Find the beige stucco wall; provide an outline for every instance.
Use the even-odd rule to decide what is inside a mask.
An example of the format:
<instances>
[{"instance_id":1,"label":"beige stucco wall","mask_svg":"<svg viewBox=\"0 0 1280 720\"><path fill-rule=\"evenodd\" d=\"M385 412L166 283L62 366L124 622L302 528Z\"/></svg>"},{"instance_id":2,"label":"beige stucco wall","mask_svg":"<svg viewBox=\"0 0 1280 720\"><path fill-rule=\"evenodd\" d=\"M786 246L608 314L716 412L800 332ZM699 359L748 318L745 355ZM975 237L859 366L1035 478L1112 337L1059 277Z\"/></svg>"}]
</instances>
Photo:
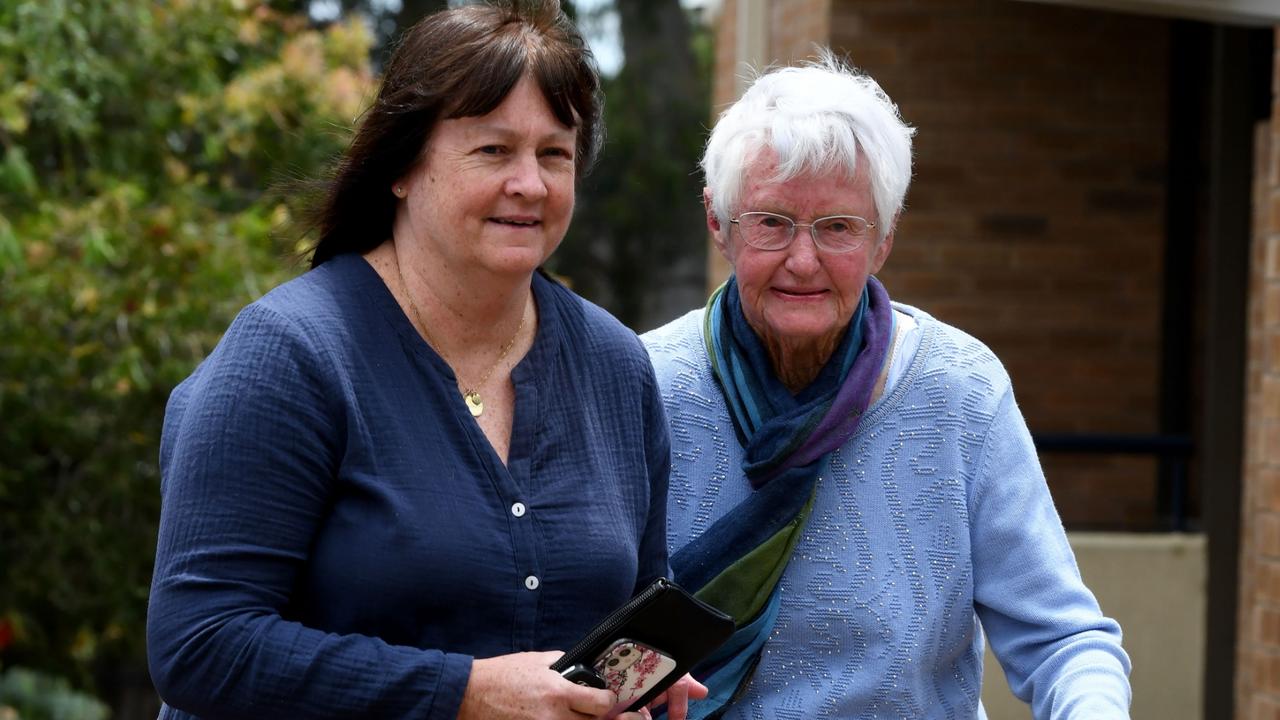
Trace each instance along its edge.
<instances>
[{"instance_id":1,"label":"beige stucco wall","mask_svg":"<svg viewBox=\"0 0 1280 720\"><path fill-rule=\"evenodd\" d=\"M1189 720L1202 718L1206 592L1206 541L1202 534L1143 534L1071 533L1070 537L1084 580L1095 593L1104 612L1119 621L1124 632L1124 644L1133 664L1131 679L1134 693L1131 720ZM1025 720L1031 717L1029 707L1012 696L1000 668L988 650L982 698L990 720Z\"/></svg>"}]
</instances>

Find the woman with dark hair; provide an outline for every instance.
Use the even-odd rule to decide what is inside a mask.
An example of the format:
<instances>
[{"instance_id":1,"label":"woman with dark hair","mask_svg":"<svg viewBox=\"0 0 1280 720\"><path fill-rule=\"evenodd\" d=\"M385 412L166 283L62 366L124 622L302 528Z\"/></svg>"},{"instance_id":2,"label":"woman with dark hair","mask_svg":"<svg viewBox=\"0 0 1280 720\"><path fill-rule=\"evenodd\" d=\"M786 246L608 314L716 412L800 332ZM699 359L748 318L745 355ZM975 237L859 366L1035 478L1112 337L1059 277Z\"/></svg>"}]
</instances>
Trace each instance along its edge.
<instances>
[{"instance_id":1,"label":"woman with dark hair","mask_svg":"<svg viewBox=\"0 0 1280 720\"><path fill-rule=\"evenodd\" d=\"M572 684L548 666L602 617L667 570L665 523L669 447L661 404L647 356L633 333L538 270L567 231L576 183L599 146L599 85L589 50L554 0L456 8L429 17L407 32L389 64L376 102L363 119L317 214L319 234L311 271L245 307L210 356L173 392L165 418L161 453L163 506L148 621L150 667L168 718L580 718L605 716L614 702L611 692ZM683 682L669 705L682 718L689 686Z\"/></svg>"}]
</instances>

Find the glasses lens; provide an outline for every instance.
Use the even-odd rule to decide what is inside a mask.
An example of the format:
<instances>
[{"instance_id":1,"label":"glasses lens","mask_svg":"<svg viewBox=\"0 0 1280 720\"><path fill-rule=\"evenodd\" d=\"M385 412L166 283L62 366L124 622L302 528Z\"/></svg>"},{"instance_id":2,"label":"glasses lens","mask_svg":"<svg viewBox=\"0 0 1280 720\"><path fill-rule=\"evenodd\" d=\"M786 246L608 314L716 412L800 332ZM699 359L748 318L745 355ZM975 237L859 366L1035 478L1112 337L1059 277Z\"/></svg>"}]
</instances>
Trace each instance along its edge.
<instances>
[{"instance_id":1,"label":"glasses lens","mask_svg":"<svg viewBox=\"0 0 1280 720\"><path fill-rule=\"evenodd\" d=\"M794 229L794 222L788 218L770 213L754 213L744 213L739 216L739 225L747 243L759 249L770 250L781 249L789 243L791 235Z\"/></svg>"},{"instance_id":2,"label":"glasses lens","mask_svg":"<svg viewBox=\"0 0 1280 720\"><path fill-rule=\"evenodd\" d=\"M864 241L869 230L869 223L865 219L854 216L835 216L821 219L813 225L819 239L819 244L830 251L839 252L849 251L857 248Z\"/></svg>"}]
</instances>

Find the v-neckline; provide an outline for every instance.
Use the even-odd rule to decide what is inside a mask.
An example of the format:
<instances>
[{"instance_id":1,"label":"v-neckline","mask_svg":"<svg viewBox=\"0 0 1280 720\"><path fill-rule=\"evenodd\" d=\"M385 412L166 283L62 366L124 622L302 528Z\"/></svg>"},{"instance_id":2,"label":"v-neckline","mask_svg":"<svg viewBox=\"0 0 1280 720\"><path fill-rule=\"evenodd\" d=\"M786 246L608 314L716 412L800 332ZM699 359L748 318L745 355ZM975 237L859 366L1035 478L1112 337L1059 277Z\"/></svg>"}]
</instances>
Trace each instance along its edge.
<instances>
[{"instance_id":1,"label":"v-neckline","mask_svg":"<svg viewBox=\"0 0 1280 720\"><path fill-rule=\"evenodd\" d=\"M533 342L528 351L512 369L510 376L514 391L511 432L505 462L467 407L461 393L452 393L447 406L471 442L473 451L482 458L496 478L502 478L519 488L523 478L528 478L541 412L537 406L542 403L540 368L550 367L559 344L560 322L552 282L537 270L530 283L537 314L537 327ZM353 255L352 259L363 267L361 280L369 294L407 350L428 368L438 373L446 387L457 387L457 377L452 368L421 335L400 306L390 288L370 262L360 255ZM340 257L329 262L341 261Z\"/></svg>"}]
</instances>

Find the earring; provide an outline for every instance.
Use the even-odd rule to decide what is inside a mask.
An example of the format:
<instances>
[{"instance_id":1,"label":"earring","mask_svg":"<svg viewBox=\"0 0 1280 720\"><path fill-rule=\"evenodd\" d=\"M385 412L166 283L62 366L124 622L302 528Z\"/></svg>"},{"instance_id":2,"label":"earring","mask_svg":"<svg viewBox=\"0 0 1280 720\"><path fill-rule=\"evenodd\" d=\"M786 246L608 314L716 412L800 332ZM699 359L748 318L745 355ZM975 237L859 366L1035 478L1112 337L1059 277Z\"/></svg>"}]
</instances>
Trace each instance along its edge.
<instances>
[{"instance_id":1,"label":"earring","mask_svg":"<svg viewBox=\"0 0 1280 720\"><path fill-rule=\"evenodd\" d=\"M393 194L400 198L404 198L406 193L403 184L397 184L393 190Z\"/></svg>"}]
</instances>

